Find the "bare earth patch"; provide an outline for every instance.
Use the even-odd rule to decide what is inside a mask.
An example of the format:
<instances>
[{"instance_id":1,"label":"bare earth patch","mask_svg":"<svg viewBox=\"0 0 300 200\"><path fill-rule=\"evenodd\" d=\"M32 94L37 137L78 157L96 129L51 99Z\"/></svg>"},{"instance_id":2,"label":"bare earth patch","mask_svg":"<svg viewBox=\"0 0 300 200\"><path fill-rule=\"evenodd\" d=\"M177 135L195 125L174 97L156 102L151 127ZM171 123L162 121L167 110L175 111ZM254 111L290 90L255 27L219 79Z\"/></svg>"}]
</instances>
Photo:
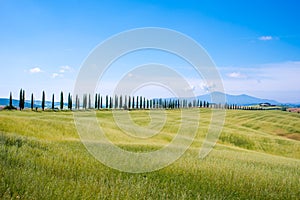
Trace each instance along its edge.
<instances>
[{"instance_id":1,"label":"bare earth patch","mask_svg":"<svg viewBox=\"0 0 300 200\"><path fill-rule=\"evenodd\" d=\"M288 108L287 111L289 112L293 112L300 113L300 108Z\"/></svg>"},{"instance_id":2,"label":"bare earth patch","mask_svg":"<svg viewBox=\"0 0 300 200\"><path fill-rule=\"evenodd\" d=\"M300 133L293 133L289 134L277 134L277 135L291 139L300 141Z\"/></svg>"}]
</instances>

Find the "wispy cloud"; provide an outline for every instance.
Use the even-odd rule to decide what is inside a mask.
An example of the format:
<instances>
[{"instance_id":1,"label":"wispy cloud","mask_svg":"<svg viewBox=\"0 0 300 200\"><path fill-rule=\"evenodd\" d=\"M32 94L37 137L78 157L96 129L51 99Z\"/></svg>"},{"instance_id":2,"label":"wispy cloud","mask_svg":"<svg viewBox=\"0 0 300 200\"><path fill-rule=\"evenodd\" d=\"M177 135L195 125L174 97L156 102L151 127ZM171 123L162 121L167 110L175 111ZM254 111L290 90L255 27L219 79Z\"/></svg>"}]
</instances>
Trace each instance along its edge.
<instances>
[{"instance_id":1,"label":"wispy cloud","mask_svg":"<svg viewBox=\"0 0 300 200\"><path fill-rule=\"evenodd\" d=\"M226 92L233 94L240 94L244 93L264 98L274 99L281 102L296 102L300 99L299 86L300 82L298 77L300 73L300 62L294 61L289 62L273 63L251 66L253 67L235 67L236 69L234 71L234 67L222 68L221 72L224 76L223 82ZM247 76L244 78L240 77Z\"/></svg>"},{"instance_id":2,"label":"wispy cloud","mask_svg":"<svg viewBox=\"0 0 300 200\"><path fill-rule=\"evenodd\" d=\"M64 66L59 67L59 71L54 73L52 73L51 77L53 78L64 77L64 74L68 72L72 72L73 70L70 66L66 65Z\"/></svg>"},{"instance_id":3,"label":"wispy cloud","mask_svg":"<svg viewBox=\"0 0 300 200\"><path fill-rule=\"evenodd\" d=\"M72 68L70 66L66 65L67 66L61 66L59 72L59 73L63 73L72 71Z\"/></svg>"},{"instance_id":4,"label":"wispy cloud","mask_svg":"<svg viewBox=\"0 0 300 200\"><path fill-rule=\"evenodd\" d=\"M247 76L243 74L242 74L239 72L230 72L232 73L228 73L227 76L231 78L246 78Z\"/></svg>"},{"instance_id":5,"label":"wispy cloud","mask_svg":"<svg viewBox=\"0 0 300 200\"><path fill-rule=\"evenodd\" d=\"M275 38L271 36L260 36L262 37L257 38L262 41L267 41L272 40Z\"/></svg>"},{"instance_id":6,"label":"wispy cloud","mask_svg":"<svg viewBox=\"0 0 300 200\"><path fill-rule=\"evenodd\" d=\"M34 68L29 69L29 72L32 73L39 73L43 71L38 67L36 67Z\"/></svg>"},{"instance_id":7,"label":"wispy cloud","mask_svg":"<svg viewBox=\"0 0 300 200\"><path fill-rule=\"evenodd\" d=\"M215 91L216 87L216 84L213 82L206 82L202 81L199 86L201 90L205 91L206 92L211 92Z\"/></svg>"},{"instance_id":8,"label":"wispy cloud","mask_svg":"<svg viewBox=\"0 0 300 200\"><path fill-rule=\"evenodd\" d=\"M64 75L57 73L53 73L51 77L53 78L62 77Z\"/></svg>"}]
</instances>

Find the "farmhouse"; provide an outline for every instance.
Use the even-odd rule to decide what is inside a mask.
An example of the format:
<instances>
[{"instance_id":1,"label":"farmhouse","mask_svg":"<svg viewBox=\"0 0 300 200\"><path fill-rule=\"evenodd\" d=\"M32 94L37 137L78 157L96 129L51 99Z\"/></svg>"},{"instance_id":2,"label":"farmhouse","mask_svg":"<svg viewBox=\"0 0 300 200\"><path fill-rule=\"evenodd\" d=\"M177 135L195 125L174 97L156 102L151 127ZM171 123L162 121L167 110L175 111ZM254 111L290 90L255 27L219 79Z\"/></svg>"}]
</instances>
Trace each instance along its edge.
<instances>
[{"instance_id":1,"label":"farmhouse","mask_svg":"<svg viewBox=\"0 0 300 200\"><path fill-rule=\"evenodd\" d=\"M260 103L259 106L264 107L266 107L273 106L269 103Z\"/></svg>"}]
</instances>

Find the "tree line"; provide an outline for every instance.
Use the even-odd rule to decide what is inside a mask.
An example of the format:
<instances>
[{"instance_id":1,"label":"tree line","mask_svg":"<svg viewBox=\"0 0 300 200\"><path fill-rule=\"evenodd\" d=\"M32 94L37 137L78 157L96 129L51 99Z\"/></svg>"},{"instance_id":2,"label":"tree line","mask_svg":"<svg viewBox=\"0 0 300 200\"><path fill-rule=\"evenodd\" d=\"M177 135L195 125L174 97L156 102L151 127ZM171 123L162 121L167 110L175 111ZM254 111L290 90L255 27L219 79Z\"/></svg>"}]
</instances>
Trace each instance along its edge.
<instances>
[{"instance_id":1,"label":"tree line","mask_svg":"<svg viewBox=\"0 0 300 200\"><path fill-rule=\"evenodd\" d=\"M83 94L81 99L79 95L75 95L75 101L73 104L73 98L71 94L72 93L68 93L68 97L66 102L68 110L106 109L169 109L192 108L205 108L228 109L232 109L255 110L262 108L258 108L249 106L240 106L236 104L221 104L211 103L207 101L203 101L198 99L189 99L159 98L149 99L142 96L118 95L111 96L107 95L102 96L100 93L96 93L94 97L94 101L92 104L92 99L90 94ZM62 110L67 109L63 106L65 105L64 96L62 90L60 94L59 108L55 107L55 95L52 93L51 109L54 110L58 109ZM19 100L19 109L22 110L25 108L25 90L20 89ZM42 91L41 109L44 111L46 107L45 92L46 91ZM38 110L34 102L34 96L32 92L30 102L30 106L31 110ZM12 93L10 92L9 102L8 109L16 109L12 103Z\"/></svg>"}]
</instances>

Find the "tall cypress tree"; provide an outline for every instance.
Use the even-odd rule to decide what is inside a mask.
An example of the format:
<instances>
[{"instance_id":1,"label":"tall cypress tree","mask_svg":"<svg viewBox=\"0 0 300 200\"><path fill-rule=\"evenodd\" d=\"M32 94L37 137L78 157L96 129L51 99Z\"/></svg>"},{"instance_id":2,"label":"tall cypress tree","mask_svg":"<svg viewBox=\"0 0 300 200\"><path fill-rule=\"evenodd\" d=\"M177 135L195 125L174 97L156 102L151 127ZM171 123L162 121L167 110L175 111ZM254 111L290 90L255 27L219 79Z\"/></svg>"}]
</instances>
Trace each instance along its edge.
<instances>
[{"instance_id":1,"label":"tall cypress tree","mask_svg":"<svg viewBox=\"0 0 300 200\"><path fill-rule=\"evenodd\" d=\"M71 109L71 94L69 92L68 97L68 109L72 110Z\"/></svg>"},{"instance_id":2,"label":"tall cypress tree","mask_svg":"<svg viewBox=\"0 0 300 200\"><path fill-rule=\"evenodd\" d=\"M70 110L72 110L73 103L72 99L72 95L70 95Z\"/></svg>"},{"instance_id":3,"label":"tall cypress tree","mask_svg":"<svg viewBox=\"0 0 300 200\"><path fill-rule=\"evenodd\" d=\"M102 103L103 105L102 99L102 95L101 97L99 93L100 100L100 104L99 109L102 109Z\"/></svg>"},{"instance_id":4,"label":"tall cypress tree","mask_svg":"<svg viewBox=\"0 0 300 200\"><path fill-rule=\"evenodd\" d=\"M22 101L23 95L22 96L22 92L23 94L22 89L20 89L19 100L19 109L22 110Z\"/></svg>"},{"instance_id":5,"label":"tall cypress tree","mask_svg":"<svg viewBox=\"0 0 300 200\"><path fill-rule=\"evenodd\" d=\"M114 108L117 109L118 107L118 97L119 96L115 95L115 101Z\"/></svg>"},{"instance_id":6,"label":"tall cypress tree","mask_svg":"<svg viewBox=\"0 0 300 200\"><path fill-rule=\"evenodd\" d=\"M75 100L75 109L78 109L78 95L76 93Z\"/></svg>"},{"instance_id":7,"label":"tall cypress tree","mask_svg":"<svg viewBox=\"0 0 300 200\"><path fill-rule=\"evenodd\" d=\"M54 109L54 93L52 96L52 107L51 107L53 111Z\"/></svg>"},{"instance_id":8,"label":"tall cypress tree","mask_svg":"<svg viewBox=\"0 0 300 200\"><path fill-rule=\"evenodd\" d=\"M69 92L68 99L68 106L69 110L72 110L72 96Z\"/></svg>"},{"instance_id":9,"label":"tall cypress tree","mask_svg":"<svg viewBox=\"0 0 300 200\"><path fill-rule=\"evenodd\" d=\"M13 106L12 103L12 92L10 92L9 103L10 110Z\"/></svg>"},{"instance_id":10,"label":"tall cypress tree","mask_svg":"<svg viewBox=\"0 0 300 200\"><path fill-rule=\"evenodd\" d=\"M119 108L122 109L123 107L123 102L122 95L121 94L119 100L120 100L119 104Z\"/></svg>"},{"instance_id":11,"label":"tall cypress tree","mask_svg":"<svg viewBox=\"0 0 300 200\"><path fill-rule=\"evenodd\" d=\"M64 102L63 97L63 92L61 90L60 101L60 109L63 110L63 106Z\"/></svg>"},{"instance_id":12,"label":"tall cypress tree","mask_svg":"<svg viewBox=\"0 0 300 200\"><path fill-rule=\"evenodd\" d=\"M88 98L88 109L91 109L91 97L89 93Z\"/></svg>"},{"instance_id":13,"label":"tall cypress tree","mask_svg":"<svg viewBox=\"0 0 300 200\"><path fill-rule=\"evenodd\" d=\"M31 110L33 110L34 105L34 101L33 92L31 95Z\"/></svg>"},{"instance_id":14,"label":"tall cypress tree","mask_svg":"<svg viewBox=\"0 0 300 200\"><path fill-rule=\"evenodd\" d=\"M132 97L128 96L128 109L131 109L131 98Z\"/></svg>"},{"instance_id":15,"label":"tall cypress tree","mask_svg":"<svg viewBox=\"0 0 300 200\"><path fill-rule=\"evenodd\" d=\"M108 95L106 95L106 110L108 107Z\"/></svg>"},{"instance_id":16,"label":"tall cypress tree","mask_svg":"<svg viewBox=\"0 0 300 200\"><path fill-rule=\"evenodd\" d=\"M25 90L23 90L22 99L22 109L24 109L25 105Z\"/></svg>"},{"instance_id":17,"label":"tall cypress tree","mask_svg":"<svg viewBox=\"0 0 300 200\"><path fill-rule=\"evenodd\" d=\"M113 108L113 99L114 98L110 97L109 106L110 110L111 109Z\"/></svg>"},{"instance_id":18,"label":"tall cypress tree","mask_svg":"<svg viewBox=\"0 0 300 200\"><path fill-rule=\"evenodd\" d=\"M86 100L85 96L86 97L84 93L82 101L82 108L85 109L86 109L85 100ZM79 103L80 103L80 102L79 101ZM80 107L80 104L79 105Z\"/></svg>"},{"instance_id":19,"label":"tall cypress tree","mask_svg":"<svg viewBox=\"0 0 300 200\"><path fill-rule=\"evenodd\" d=\"M127 110L128 106L128 98L126 94L124 97L124 103L123 108L124 106Z\"/></svg>"},{"instance_id":20,"label":"tall cypress tree","mask_svg":"<svg viewBox=\"0 0 300 200\"><path fill-rule=\"evenodd\" d=\"M42 109L44 112L45 104L45 92L43 90L42 95Z\"/></svg>"},{"instance_id":21,"label":"tall cypress tree","mask_svg":"<svg viewBox=\"0 0 300 200\"><path fill-rule=\"evenodd\" d=\"M132 100L132 109L134 109L135 99L133 95Z\"/></svg>"},{"instance_id":22,"label":"tall cypress tree","mask_svg":"<svg viewBox=\"0 0 300 200\"><path fill-rule=\"evenodd\" d=\"M95 97L95 103L94 108L97 109L98 107L98 94L96 92Z\"/></svg>"}]
</instances>

